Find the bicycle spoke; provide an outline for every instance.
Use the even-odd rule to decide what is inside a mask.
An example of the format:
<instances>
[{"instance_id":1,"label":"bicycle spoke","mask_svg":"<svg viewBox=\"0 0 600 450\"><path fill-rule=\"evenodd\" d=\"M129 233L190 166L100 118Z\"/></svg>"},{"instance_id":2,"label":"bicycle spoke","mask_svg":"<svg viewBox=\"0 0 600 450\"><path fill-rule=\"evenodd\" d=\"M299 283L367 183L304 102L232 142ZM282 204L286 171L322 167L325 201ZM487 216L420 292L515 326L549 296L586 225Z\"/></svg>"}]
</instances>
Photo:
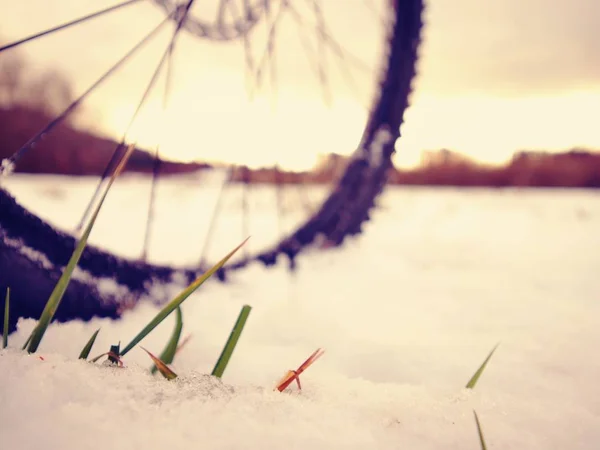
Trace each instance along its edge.
<instances>
[{"instance_id":1,"label":"bicycle spoke","mask_svg":"<svg viewBox=\"0 0 600 450\"><path fill-rule=\"evenodd\" d=\"M271 96L272 103L273 108L276 102L277 76L277 70L275 44L275 32L276 28L273 28L274 32L273 31L272 38L267 43L267 48L269 65L270 71L269 70L272 98ZM267 0L267 5L265 13L266 15L266 23L271 25L272 18L270 4ZM244 0L247 5L249 0Z\"/></svg>"},{"instance_id":2,"label":"bicycle spoke","mask_svg":"<svg viewBox=\"0 0 600 450\"><path fill-rule=\"evenodd\" d=\"M225 13L226 11L228 6L231 7L231 4L235 2L232 0L221 0L219 3L218 11L216 17L216 22L218 27L221 28L225 28ZM235 20L237 18L234 18L234 22Z\"/></svg>"},{"instance_id":3,"label":"bicycle spoke","mask_svg":"<svg viewBox=\"0 0 600 450\"><path fill-rule=\"evenodd\" d=\"M323 84L323 78L320 72L321 68L319 65L318 56L316 50L312 48L312 44L305 33L305 27L298 23L296 28L298 37L302 46L304 49L304 54L316 78L320 82L323 97L326 105L331 106L331 93L329 84ZM293 14L292 16L296 21L296 18ZM314 61L311 57L311 54L314 58Z\"/></svg>"},{"instance_id":4,"label":"bicycle spoke","mask_svg":"<svg viewBox=\"0 0 600 450\"><path fill-rule=\"evenodd\" d=\"M226 188L231 182L233 180L236 173L236 167L232 164L227 170L223 182L221 183L215 206L211 215L210 216L210 221L209 225L200 254L199 264L202 268L206 261L206 257L208 253L210 243L211 243L218 216L219 216Z\"/></svg>"},{"instance_id":5,"label":"bicycle spoke","mask_svg":"<svg viewBox=\"0 0 600 450\"><path fill-rule=\"evenodd\" d=\"M352 65L364 72L371 74L373 73L373 68L371 67L360 58L352 54L335 39L332 36L330 32L329 32L325 23L323 22L321 36L325 44L330 47L333 52L338 58L342 62L347 66ZM294 7L290 3L288 6L290 13L296 18L297 22L303 26L307 26L305 17ZM311 24L310 27L315 28L318 33L319 24L315 25ZM345 67L346 72L349 67ZM305 0L313 2L313 0Z\"/></svg>"},{"instance_id":6,"label":"bicycle spoke","mask_svg":"<svg viewBox=\"0 0 600 450\"><path fill-rule=\"evenodd\" d=\"M186 18L190 8L195 0L189 0L184 9L177 23L168 47L163 53L161 58L144 92L140 101L137 106L123 135L120 143L116 147L110 161L109 161L92 197L75 231L79 232L83 226L100 191L101 186L108 176L110 169L115 162L121 159L117 157L120 148L124 146L126 138L138 115L146 101L157 79L160 72L166 61L169 54L173 49L178 35Z\"/></svg>"},{"instance_id":7,"label":"bicycle spoke","mask_svg":"<svg viewBox=\"0 0 600 450\"><path fill-rule=\"evenodd\" d=\"M249 206L248 200L250 187L250 172L248 166L242 166L242 198L241 202L242 214L242 240L249 236ZM248 246L244 246L243 257L244 261L247 261L249 258L249 253Z\"/></svg>"},{"instance_id":8,"label":"bicycle spoke","mask_svg":"<svg viewBox=\"0 0 600 450\"><path fill-rule=\"evenodd\" d=\"M68 28L73 26L101 16L138 2L142 0L128 0L121 3L87 15L40 32L34 34L11 43L0 47L0 53L6 50L16 47L25 43Z\"/></svg>"},{"instance_id":9,"label":"bicycle spoke","mask_svg":"<svg viewBox=\"0 0 600 450\"><path fill-rule=\"evenodd\" d=\"M243 34L243 41L245 61L245 70L244 74L247 94L250 100L253 100L252 81L255 68L255 63L249 37L249 31ZM223 0L223 3L229 4L231 13L234 21L238 20L242 16L234 0ZM244 16L247 17L250 13L248 2L244 2ZM266 0L264 1L268 2L271 0Z\"/></svg>"},{"instance_id":10,"label":"bicycle spoke","mask_svg":"<svg viewBox=\"0 0 600 450\"><path fill-rule=\"evenodd\" d=\"M274 17L270 25L269 30L267 37L267 43L263 52L259 63L257 68L255 72L255 84L254 89L258 89L262 83L262 79L265 67L268 62L269 56L272 51L273 42L277 28L278 24L290 3L282 1L277 12Z\"/></svg>"},{"instance_id":11,"label":"bicycle spoke","mask_svg":"<svg viewBox=\"0 0 600 450\"><path fill-rule=\"evenodd\" d=\"M276 164L273 169L274 176L273 182L275 186L276 202L276 208L278 227L278 236L282 237L285 231L283 226L285 211L283 205L283 191L285 184L285 180L282 180L281 174L278 165Z\"/></svg>"},{"instance_id":12,"label":"bicycle spoke","mask_svg":"<svg viewBox=\"0 0 600 450\"><path fill-rule=\"evenodd\" d=\"M318 24L316 32L318 45L318 70L320 83L326 97L326 103L330 105L331 103L331 98L326 95L329 93L328 85L329 86L326 70L326 52L325 41L326 37L325 24L323 15L319 0L313 0L313 10Z\"/></svg>"},{"instance_id":13,"label":"bicycle spoke","mask_svg":"<svg viewBox=\"0 0 600 450\"><path fill-rule=\"evenodd\" d=\"M215 24L192 18L185 23L185 29L197 37L212 41L229 41L238 39L253 29L259 23L261 16L264 11L262 7L264 0L259 0L255 5L251 5L248 17L234 22L233 24L225 24L224 20L220 22L217 20ZM169 11L175 0L154 0L154 2L161 6L165 11ZM236 0L221 0L220 9L223 8L224 15L224 8L229 4Z\"/></svg>"},{"instance_id":14,"label":"bicycle spoke","mask_svg":"<svg viewBox=\"0 0 600 450\"><path fill-rule=\"evenodd\" d=\"M146 223L142 253L141 257L142 261L146 261L148 252L152 224L154 217L154 209L156 193L156 187L158 180L161 163L160 151L160 147L158 144L155 150L149 202ZM167 121L167 115L168 101L171 93L172 83L172 76L174 47L169 47L166 65L165 84L162 103L163 113L163 119ZM165 126L164 123L162 128L164 133Z\"/></svg>"},{"instance_id":15,"label":"bicycle spoke","mask_svg":"<svg viewBox=\"0 0 600 450\"><path fill-rule=\"evenodd\" d=\"M302 178L301 183L297 185L297 189L299 194L301 203L306 214L308 217L314 213L314 208L311 200L307 192L307 184L304 178Z\"/></svg>"},{"instance_id":16,"label":"bicycle spoke","mask_svg":"<svg viewBox=\"0 0 600 450\"><path fill-rule=\"evenodd\" d=\"M373 0L363 0L363 3L366 7L383 26L386 26L388 22L386 19L378 9L375 5Z\"/></svg>"}]
</instances>

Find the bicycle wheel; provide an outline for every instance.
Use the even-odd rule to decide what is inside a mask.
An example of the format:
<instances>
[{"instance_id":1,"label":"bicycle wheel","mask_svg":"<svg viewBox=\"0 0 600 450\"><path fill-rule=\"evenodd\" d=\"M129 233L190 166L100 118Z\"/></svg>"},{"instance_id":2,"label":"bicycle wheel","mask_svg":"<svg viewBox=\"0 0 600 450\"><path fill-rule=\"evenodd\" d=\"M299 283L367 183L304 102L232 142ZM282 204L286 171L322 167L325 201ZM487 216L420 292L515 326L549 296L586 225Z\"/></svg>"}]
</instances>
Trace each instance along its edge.
<instances>
[{"instance_id":1,"label":"bicycle wheel","mask_svg":"<svg viewBox=\"0 0 600 450\"><path fill-rule=\"evenodd\" d=\"M377 6L374 0L361 0L372 13L371 19L381 36L381 59L374 76L370 111L358 146L321 204L278 240L257 251L243 255L217 273L220 279L225 281L227 273L246 267L251 261L259 261L268 266L276 263L280 255L285 255L292 269L299 253L310 246L322 248L341 245L347 236L358 234L384 185L408 101L415 70L421 28L422 0L384 0ZM310 47L310 36L316 47L328 50L340 64L342 76L346 76L344 62L360 63L329 29L328 15L337 3L338 14L332 14L341 24L340 3L321 0L276 1L216 0L212 11L203 3L193 6L193 0L177 5L174 0L153 0L176 26L138 106L139 112L165 63L168 74L176 38L180 30L215 45L240 44L244 47L245 67L255 81L266 77L265 73L270 70L271 81L277 80L275 46L281 43L274 38L277 29L293 30L292 23L300 30L313 29L313 35L295 31L304 47ZM11 287L11 330L19 317L39 317L47 298L75 247L76 240L73 234L60 230L20 204L4 185L0 190L0 287ZM143 294L148 295L154 285L175 280L190 281L206 268L206 254L199 248L199 263L176 267L149 261L146 252L150 227L148 225L141 258L126 257L96 246L88 246L80 259L79 270L86 275L72 279L54 320L87 319L96 316L117 318L125 308L132 307ZM2 163L3 173L8 174L26 152L43 151L42 145L31 149L94 90L117 70L164 22L159 25L42 130ZM220 190L207 232L207 243L213 229L218 227L218 206L227 186L237 185L241 200L239 208L244 218L248 213L248 190L253 184L252 173L246 165L232 164L226 170L225 188ZM4 52L20 45L69 28L141 1L130 0L120 4L0 47L0 61ZM332 83L322 58L308 58L320 87L327 97ZM152 185L147 223L151 225L153 193L163 161L157 151L154 156ZM105 179L122 155L128 131L115 149L101 179ZM252 46L261 23L264 29L263 51L258 63L254 60ZM356 26L352 19L368 22L367 15L361 14L350 18L345 29L355 36ZM118 293L98 288L103 279L111 279L120 287ZM276 166L268 175L276 178L285 175ZM282 206L280 199L273 202L279 213ZM154 301L165 301L154 290ZM365 47L360 41L354 40L354 47ZM287 17L290 22L286 28L282 21Z\"/></svg>"}]
</instances>

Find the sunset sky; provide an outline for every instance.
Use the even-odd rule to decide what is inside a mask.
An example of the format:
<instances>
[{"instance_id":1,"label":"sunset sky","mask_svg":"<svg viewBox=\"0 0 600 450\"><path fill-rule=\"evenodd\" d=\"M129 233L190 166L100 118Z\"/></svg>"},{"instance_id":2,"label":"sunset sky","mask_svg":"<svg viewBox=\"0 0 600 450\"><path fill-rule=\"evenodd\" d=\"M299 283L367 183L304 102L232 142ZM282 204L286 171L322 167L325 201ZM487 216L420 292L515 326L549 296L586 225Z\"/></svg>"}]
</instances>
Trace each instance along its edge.
<instances>
[{"instance_id":1,"label":"sunset sky","mask_svg":"<svg viewBox=\"0 0 600 450\"><path fill-rule=\"evenodd\" d=\"M562 150L577 146L600 149L600 38L600 2L594 0L432 0L427 2L424 37L412 105L406 114L396 162L403 167L418 163L423 150L454 149L483 162L503 162L519 149ZM166 114L162 113L161 100L164 83L161 77L144 113L128 135L130 139L150 148L159 141L165 158L237 161L260 166L277 162L285 167L310 168L321 153L351 153L359 141L377 71L345 66L329 47L320 59L315 31L311 27L300 28L289 14L281 24L276 51L276 90L269 90L268 66L263 90L251 102L245 89L243 42L210 43L182 33L174 57L173 94ZM27 58L35 72L48 67L58 68L69 78L77 94L84 90L162 19L162 11L148 0L107 16L22 46L18 51ZM169 26L87 101L80 123L119 139L173 31ZM381 13L384 0L320 0L330 34L368 67L376 68L381 48ZM0 45L114 3L118 0L23 0L18 2L0 1ZM324 60L332 103L327 106L313 66ZM193 8L194 16L212 21L217 0L202 1ZM266 27L260 25L253 40L255 60L261 60ZM307 22L315 22L309 0L292 0ZM353 83L348 82L344 72L349 69ZM306 42L313 52L304 52Z\"/></svg>"}]
</instances>

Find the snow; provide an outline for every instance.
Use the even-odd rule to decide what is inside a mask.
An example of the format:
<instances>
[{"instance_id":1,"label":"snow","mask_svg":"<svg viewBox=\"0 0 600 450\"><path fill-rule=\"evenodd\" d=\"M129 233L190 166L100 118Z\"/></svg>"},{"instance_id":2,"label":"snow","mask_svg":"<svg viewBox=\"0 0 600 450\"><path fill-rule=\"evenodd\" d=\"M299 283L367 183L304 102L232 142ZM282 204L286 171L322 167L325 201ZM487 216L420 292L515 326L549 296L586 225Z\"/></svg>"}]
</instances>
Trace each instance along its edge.
<instances>
[{"instance_id":1,"label":"snow","mask_svg":"<svg viewBox=\"0 0 600 450\"><path fill-rule=\"evenodd\" d=\"M600 334L600 284L596 281L600 258L600 196L592 191L412 189L388 189L364 235L336 250L310 252L299 259L299 271L291 276L283 263L269 270L255 264L233 276L230 284L208 282L183 304L184 334L193 336L171 366L179 376L173 383L149 374L150 358L138 347L125 356L125 370L80 362L75 358L95 329L101 328L92 356L107 350L112 343L127 344L158 310L148 301L117 321L100 320L51 325L37 355L27 356L18 351L34 324L30 319L21 321L8 349L0 353L0 433L3 449L135 449L140 448L273 449L479 449L472 409L478 412L489 449L597 449L600 438L600 360L596 357ZM151 260L186 265L196 262L218 186L201 188L201 179L191 176L162 182L158 190L157 220L150 251ZM94 243L131 257L140 256L149 183L144 177L128 176L116 183L91 238ZM21 202L66 230L75 226L94 187L94 181L14 175L4 181ZM274 193L270 188L252 188L251 248L256 250L278 236ZM238 193L230 193L209 254L214 260L243 240ZM254 307L221 384L207 379L243 303ZM301 376L303 392L274 393L273 386L286 370L295 368L320 346L327 352ZM141 343L156 355L163 349L175 320L170 318ZM289 229L303 216L295 189L289 188L284 226ZM474 391L464 390L464 386L496 342L501 342ZM313 189L315 203L325 192Z\"/></svg>"}]
</instances>

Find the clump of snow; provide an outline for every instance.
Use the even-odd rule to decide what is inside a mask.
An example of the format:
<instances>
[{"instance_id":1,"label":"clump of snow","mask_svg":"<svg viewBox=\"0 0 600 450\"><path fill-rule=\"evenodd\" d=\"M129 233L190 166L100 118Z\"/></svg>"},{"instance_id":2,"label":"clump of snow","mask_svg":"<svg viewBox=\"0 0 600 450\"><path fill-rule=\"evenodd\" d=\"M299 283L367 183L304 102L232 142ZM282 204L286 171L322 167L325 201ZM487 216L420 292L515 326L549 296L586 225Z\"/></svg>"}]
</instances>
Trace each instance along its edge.
<instances>
[{"instance_id":1,"label":"clump of snow","mask_svg":"<svg viewBox=\"0 0 600 450\"><path fill-rule=\"evenodd\" d=\"M3 236L3 242L7 245L18 250L22 254L26 256L30 259L39 263L43 268L48 269L52 269L55 267L45 254L39 251L25 245L23 243L20 239L14 239L7 236Z\"/></svg>"},{"instance_id":2,"label":"clump of snow","mask_svg":"<svg viewBox=\"0 0 600 450\"><path fill-rule=\"evenodd\" d=\"M73 270L72 278L90 284L95 284L100 291L110 295L125 297L130 294L130 293L126 286L121 285L111 278L105 277L95 277L89 272L78 267Z\"/></svg>"},{"instance_id":3,"label":"clump of snow","mask_svg":"<svg viewBox=\"0 0 600 450\"><path fill-rule=\"evenodd\" d=\"M5 176L7 176L13 173L15 166L15 165L10 159L6 158L4 158L0 163L0 177Z\"/></svg>"},{"instance_id":4,"label":"clump of snow","mask_svg":"<svg viewBox=\"0 0 600 450\"><path fill-rule=\"evenodd\" d=\"M110 448L305 449L479 449L472 409L478 412L489 448L566 449L596 449L600 438L600 360L594 357L600 337L600 286L597 281L600 241L600 196L586 191L520 191L516 190L390 189L364 235L339 249L310 253L300 258L298 272L290 276L284 263L270 270L255 263L232 277L228 285L209 281L183 304L184 336L192 336L172 365L179 378L172 383L149 373L150 358L138 347L125 356L126 369L92 365L75 359L95 329L102 328L91 356L107 351L112 343L126 345L157 312L157 306L145 301L118 321L100 320L51 325L38 351L44 360L18 352L34 325L33 320L20 321L18 331L10 336L10 349L0 352L0 433L3 448L20 449ZM202 205L202 190L193 184L186 195L172 196L176 181L165 181L158 198L157 212L161 217L150 254L182 265L194 260L197 237L197 205ZM133 196L145 193L144 179L119 180L91 238L121 254L139 254L137 216L145 213L132 207ZM71 189L65 202L31 194L50 182L11 177L9 187L26 205L68 228L64 215L83 205L77 198L93 188L94 180L80 181L82 190ZM221 384L204 376L212 370L243 303L254 307ZM274 191L253 191L257 227L249 229L253 239L267 241L276 235ZM327 353L302 375L303 392L274 393L273 386L286 370L295 368L319 346ZM220 225L226 229L214 246L228 251L242 239L233 199ZM171 333L175 318L169 318L140 344L159 355ZM464 386L497 341L501 343L473 392ZM171 211L171 227L163 215Z\"/></svg>"},{"instance_id":5,"label":"clump of snow","mask_svg":"<svg viewBox=\"0 0 600 450\"><path fill-rule=\"evenodd\" d=\"M373 169L380 166L383 160L383 153L384 147L394 138L387 125L383 125L378 128L372 141L368 149L362 146L355 151L353 157L359 159L365 159Z\"/></svg>"}]
</instances>

